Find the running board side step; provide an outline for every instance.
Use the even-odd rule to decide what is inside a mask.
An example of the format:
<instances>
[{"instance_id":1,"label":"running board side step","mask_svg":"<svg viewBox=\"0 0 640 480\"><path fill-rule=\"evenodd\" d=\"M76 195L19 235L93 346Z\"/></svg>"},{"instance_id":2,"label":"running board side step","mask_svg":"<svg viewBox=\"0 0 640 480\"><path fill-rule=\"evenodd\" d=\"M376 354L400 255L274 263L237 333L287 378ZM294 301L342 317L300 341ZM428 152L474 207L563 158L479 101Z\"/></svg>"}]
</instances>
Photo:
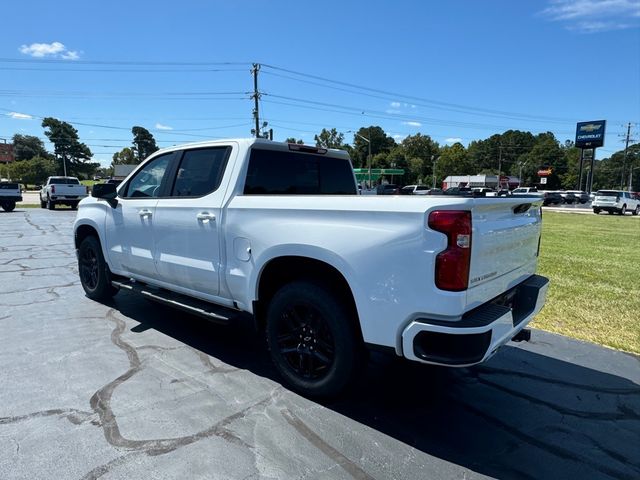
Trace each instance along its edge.
<instances>
[{"instance_id":1,"label":"running board side step","mask_svg":"<svg viewBox=\"0 0 640 480\"><path fill-rule=\"evenodd\" d=\"M229 324L233 318L244 314L244 312L221 306L210 303L163 289L152 287L145 284L129 280L123 280L119 279L111 282L114 287L133 292L141 295L150 300L179 309L192 314L203 317L210 321L220 324Z\"/></svg>"}]
</instances>

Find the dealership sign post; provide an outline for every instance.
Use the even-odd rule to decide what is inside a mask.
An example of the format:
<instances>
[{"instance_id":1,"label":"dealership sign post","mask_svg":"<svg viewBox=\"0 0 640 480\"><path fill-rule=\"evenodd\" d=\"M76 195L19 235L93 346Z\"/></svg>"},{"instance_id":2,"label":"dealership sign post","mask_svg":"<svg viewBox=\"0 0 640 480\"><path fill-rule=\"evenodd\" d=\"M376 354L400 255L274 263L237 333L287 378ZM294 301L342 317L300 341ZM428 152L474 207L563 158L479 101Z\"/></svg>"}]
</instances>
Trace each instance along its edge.
<instances>
[{"instance_id":1,"label":"dealership sign post","mask_svg":"<svg viewBox=\"0 0 640 480\"><path fill-rule=\"evenodd\" d=\"M588 179L586 183L586 191L591 194L593 183L593 176L595 157L595 149L604 145L604 140L606 124L606 120L598 120L600 121L581 122L577 123L575 146L581 150L579 166L579 183L577 189L582 191L582 179L584 155L584 149L592 149L590 170Z\"/></svg>"}]
</instances>

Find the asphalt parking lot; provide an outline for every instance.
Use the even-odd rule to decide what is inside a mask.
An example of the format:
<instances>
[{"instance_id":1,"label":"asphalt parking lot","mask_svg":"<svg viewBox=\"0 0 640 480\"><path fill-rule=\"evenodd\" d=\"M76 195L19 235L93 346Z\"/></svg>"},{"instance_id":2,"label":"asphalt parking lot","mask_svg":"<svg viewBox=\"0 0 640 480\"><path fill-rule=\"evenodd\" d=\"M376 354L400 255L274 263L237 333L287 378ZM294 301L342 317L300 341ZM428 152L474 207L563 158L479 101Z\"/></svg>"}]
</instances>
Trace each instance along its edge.
<instances>
[{"instance_id":1,"label":"asphalt parking lot","mask_svg":"<svg viewBox=\"0 0 640 480\"><path fill-rule=\"evenodd\" d=\"M640 478L640 357L534 330L532 343L509 344L483 367L453 370L428 368L373 354L368 370L352 393L337 401L316 403L281 388L269 363L264 343L248 326L220 327L122 292L108 305L87 300L78 281L71 227L76 212L18 208L12 213L0 214L0 479L100 478L115 479L148 478L293 479L546 478Z\"/></svg>"}]
</instances>

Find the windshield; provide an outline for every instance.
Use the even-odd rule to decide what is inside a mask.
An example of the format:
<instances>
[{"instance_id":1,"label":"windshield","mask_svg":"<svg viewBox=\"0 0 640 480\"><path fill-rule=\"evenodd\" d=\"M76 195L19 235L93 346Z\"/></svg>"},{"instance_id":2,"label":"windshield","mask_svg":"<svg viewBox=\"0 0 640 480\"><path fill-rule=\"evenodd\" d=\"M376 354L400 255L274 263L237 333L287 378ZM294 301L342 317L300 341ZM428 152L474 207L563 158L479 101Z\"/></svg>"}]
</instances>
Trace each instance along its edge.
<instances>
[{"instance_id":1,"label":"windshield","mask_svg":"<svg viewBox=\"0 0 640 480\"><path fill-rule=\"evenodd\" d=\"M596 193L596 196L619 196L619 192L615 191L601 190Z\"/></svg>"}]
</instances>

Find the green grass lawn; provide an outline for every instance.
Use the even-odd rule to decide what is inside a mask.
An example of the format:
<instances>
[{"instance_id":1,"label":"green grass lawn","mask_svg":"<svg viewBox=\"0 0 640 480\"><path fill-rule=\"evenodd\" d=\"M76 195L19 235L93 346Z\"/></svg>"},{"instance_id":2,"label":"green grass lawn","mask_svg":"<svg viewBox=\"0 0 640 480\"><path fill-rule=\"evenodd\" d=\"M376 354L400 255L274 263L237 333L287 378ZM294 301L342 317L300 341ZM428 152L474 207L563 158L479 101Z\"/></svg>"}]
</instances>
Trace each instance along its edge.
<instances>
[{"instance_id":1,"label":"green grass lawn","mask_svg":"<svg viewBox=\"0 0 640 480\"><path fill-rule=\"evenodd\" d=\"M545 211L543 215L543 231L538 272L551 280L546 306L531 325L542 329L640 354L640 219L627 216L569 214Z\"/></svg>"}]
</instances>

